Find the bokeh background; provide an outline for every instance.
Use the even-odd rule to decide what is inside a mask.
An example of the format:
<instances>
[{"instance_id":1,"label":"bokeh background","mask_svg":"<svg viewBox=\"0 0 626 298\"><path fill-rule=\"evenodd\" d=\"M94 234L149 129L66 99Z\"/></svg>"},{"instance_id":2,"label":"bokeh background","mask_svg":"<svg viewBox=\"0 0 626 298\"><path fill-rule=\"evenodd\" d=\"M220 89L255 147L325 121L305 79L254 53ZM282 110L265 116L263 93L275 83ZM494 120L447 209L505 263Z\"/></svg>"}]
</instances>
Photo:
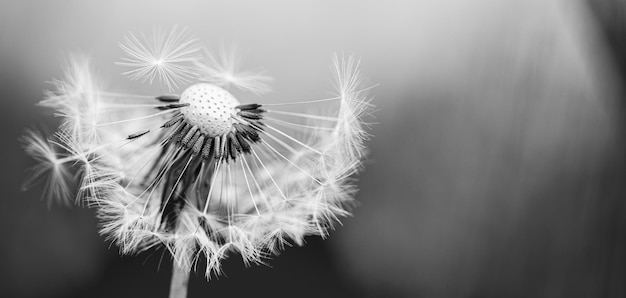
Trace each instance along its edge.
<instances>
[{"instance_id":1,"label":"bokeh background","mask_svg":"<svg viewBox=\"0 0 626 298\"><path fill-rule=\"evenodd\" d=\"M128 31L149 31L155 24L166 27L176 24L188 26L208 45L235 44L240 48L247 66L264 66L275 79L272 99L324 98L331 89L330 57L334 51L362 57L362 69L371 82L381 84L373 92L376 110L366 171L359 176L359 207L329 239L308 238L308 245L290 248L264 266L245 268L235 256L225 263L225 275L207 282L201 274L192 276L189 297L254 296L271 297L626 297L626 186L625 131L626 42L625 3L618 0L523 0L299 1L0 1L0 118L2 159L0 165L0 297L167 297L171 266L168 256L159 251L123 257L99 235L93 209L50 206L41 200L41 187L24 192L19 188L26 169L34 163L21 150L18 139L29 126L53 131L57 120L34 104L41 99L48 79L62 77L61 64L69 52L88 52L109 89L142 93L151 87L124 79L113 62L121 55L117 44Z\"/></svg>"}]
</instances>

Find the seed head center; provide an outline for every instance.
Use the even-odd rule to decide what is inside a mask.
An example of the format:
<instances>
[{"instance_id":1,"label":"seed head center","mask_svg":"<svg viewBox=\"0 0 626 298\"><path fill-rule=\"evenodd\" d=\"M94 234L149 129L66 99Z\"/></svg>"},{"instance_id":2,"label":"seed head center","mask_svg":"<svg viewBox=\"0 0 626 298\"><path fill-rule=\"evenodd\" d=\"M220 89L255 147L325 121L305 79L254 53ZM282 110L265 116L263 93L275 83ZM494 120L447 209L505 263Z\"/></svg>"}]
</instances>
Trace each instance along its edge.
<instances>
[{"instance_id":1,"label":"seed head center","mask_svg":"<svg viewBox=\"0 0 626 298\"><path fill-rule=\"evenodd\" d=\"M236 107L241 103L228 91L218 86L208 83L198 83L187 88L182 94L180 99L180 103L187 103L190 105L181 109L184 119L190 124L198 127L201 132L211 137L222 135L231 131L233 122L231 116L236 114Z\"/></svg>"}]
</instances>

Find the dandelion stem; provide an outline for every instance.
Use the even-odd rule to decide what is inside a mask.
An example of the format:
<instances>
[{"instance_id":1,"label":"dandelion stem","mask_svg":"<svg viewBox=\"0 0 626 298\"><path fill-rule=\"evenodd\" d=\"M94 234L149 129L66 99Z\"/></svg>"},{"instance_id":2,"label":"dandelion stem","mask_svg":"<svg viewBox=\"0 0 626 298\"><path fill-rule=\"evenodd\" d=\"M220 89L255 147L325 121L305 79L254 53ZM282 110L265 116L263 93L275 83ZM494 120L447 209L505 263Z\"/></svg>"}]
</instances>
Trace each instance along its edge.
<instances>
[{"instance_id":1,"label":"dandelion stem","mask_svg":"<svg viewBox=\"0 0 626 298\"><path fill-rule=\"evenodd\" d=\"M186 298L190 272L182 268L178 265L176 261L173 261L173 269L171 281L169 298Z\"/></svg>"}]
</instances>

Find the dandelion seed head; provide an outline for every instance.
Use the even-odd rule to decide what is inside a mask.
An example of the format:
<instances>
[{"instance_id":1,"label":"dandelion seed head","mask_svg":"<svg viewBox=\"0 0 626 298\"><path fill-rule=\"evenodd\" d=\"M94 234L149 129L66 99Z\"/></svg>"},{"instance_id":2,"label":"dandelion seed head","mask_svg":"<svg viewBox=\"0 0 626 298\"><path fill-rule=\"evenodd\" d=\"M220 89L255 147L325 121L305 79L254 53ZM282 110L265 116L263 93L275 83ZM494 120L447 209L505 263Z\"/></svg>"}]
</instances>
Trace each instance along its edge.
<instances>
[{"instance_id":1,"label":"dandelion seed head","mask_svg":"<svg viewBox=\"0 0 626 298\"><path fill-rule=\"evenodd\" d=\"M64 166L68 164L76 166L81 181L77 199L98 209L102 234L119 246L122 253L134 253L159 245L164 245L181 267L192 271L199 260L205 259L207 279L221 270L221 261L232 252L238 253L245 264L262 263L269 256L292 244L302 245L307 235L326 235L341 218L350 215L348 208L356 190L351 177L360 170L365 151L363 141L368 137L361 120L370 107L357 59L335 56L333 60L338 95L327 99L265 103L240 101L228 89L232 87L258 94L267 91L270 78L259 72L240 70L234 53L223 49L218 56L207 54L203 62L197 60L200 46L188 30L176 27L167 33L157 30L151 39L141 35L130 34L120 45L127 55L119 64L131 68L126 74L135 79L160 82L170 90L184 86L182 93L142 95L122 94L98 90L86 63L73 62L72 67L81 79L72 75L55 83L61 91L59 96L51 96L44 102L67 120L49 142L30 134L27 138L27 151L41 163L32 177L41 177L46 171L51 176L51 193L65 197L69 191L64 182L69 175ZM326 113L310 112L323 109Z\"/></svg>"}]
</instances>

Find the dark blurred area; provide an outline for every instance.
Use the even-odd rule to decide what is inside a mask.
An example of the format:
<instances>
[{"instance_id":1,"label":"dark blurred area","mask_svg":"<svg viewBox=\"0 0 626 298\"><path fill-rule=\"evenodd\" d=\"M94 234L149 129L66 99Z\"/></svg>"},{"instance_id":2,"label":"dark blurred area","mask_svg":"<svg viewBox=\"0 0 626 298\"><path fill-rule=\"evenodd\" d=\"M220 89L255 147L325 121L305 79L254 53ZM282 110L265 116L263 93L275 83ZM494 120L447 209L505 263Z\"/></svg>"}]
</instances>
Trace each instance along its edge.
<instances>
[{"instance_id":1,"label":"dark blurred area","mask_svg":"<svg viewBox=\"0 0 626 298\"><path fill-rule=\"evenodd\" d=\"M626 105L626 4L618 0L528 0L432 1L235 1L208 3L197 1L96 1L0 1L0 85L6 107L0 110L3 161L0 178L5 194L0 203L0 297L167 297L172 260L161 250L123 257L99 235L94 210L47 205L41 198L41 187L24 192L19 189L26 169L33 164L17 141L27 127L37 127L52 132L58 120L37 106L49 79L60 76L63 57L72 50L90 53L105 85L115 91L141 93L149 87L119 76L117 42L129 31L148 30L154 25L186 24L207 44L234 43L242 50L247 65L265 67L275 80L273 99L323 98L331 91L330 56L335 50L362 57L363 73L380 86L373 90L376 111L366 171L359 176L359 206L327 240L311 237L304 247L291 247L264 266L245 267L236 255L224 263L224 275L207 282L201 274L192 276L189 297L221 296L326 297L626 297Z\"/></svg>"}]
</instances>

